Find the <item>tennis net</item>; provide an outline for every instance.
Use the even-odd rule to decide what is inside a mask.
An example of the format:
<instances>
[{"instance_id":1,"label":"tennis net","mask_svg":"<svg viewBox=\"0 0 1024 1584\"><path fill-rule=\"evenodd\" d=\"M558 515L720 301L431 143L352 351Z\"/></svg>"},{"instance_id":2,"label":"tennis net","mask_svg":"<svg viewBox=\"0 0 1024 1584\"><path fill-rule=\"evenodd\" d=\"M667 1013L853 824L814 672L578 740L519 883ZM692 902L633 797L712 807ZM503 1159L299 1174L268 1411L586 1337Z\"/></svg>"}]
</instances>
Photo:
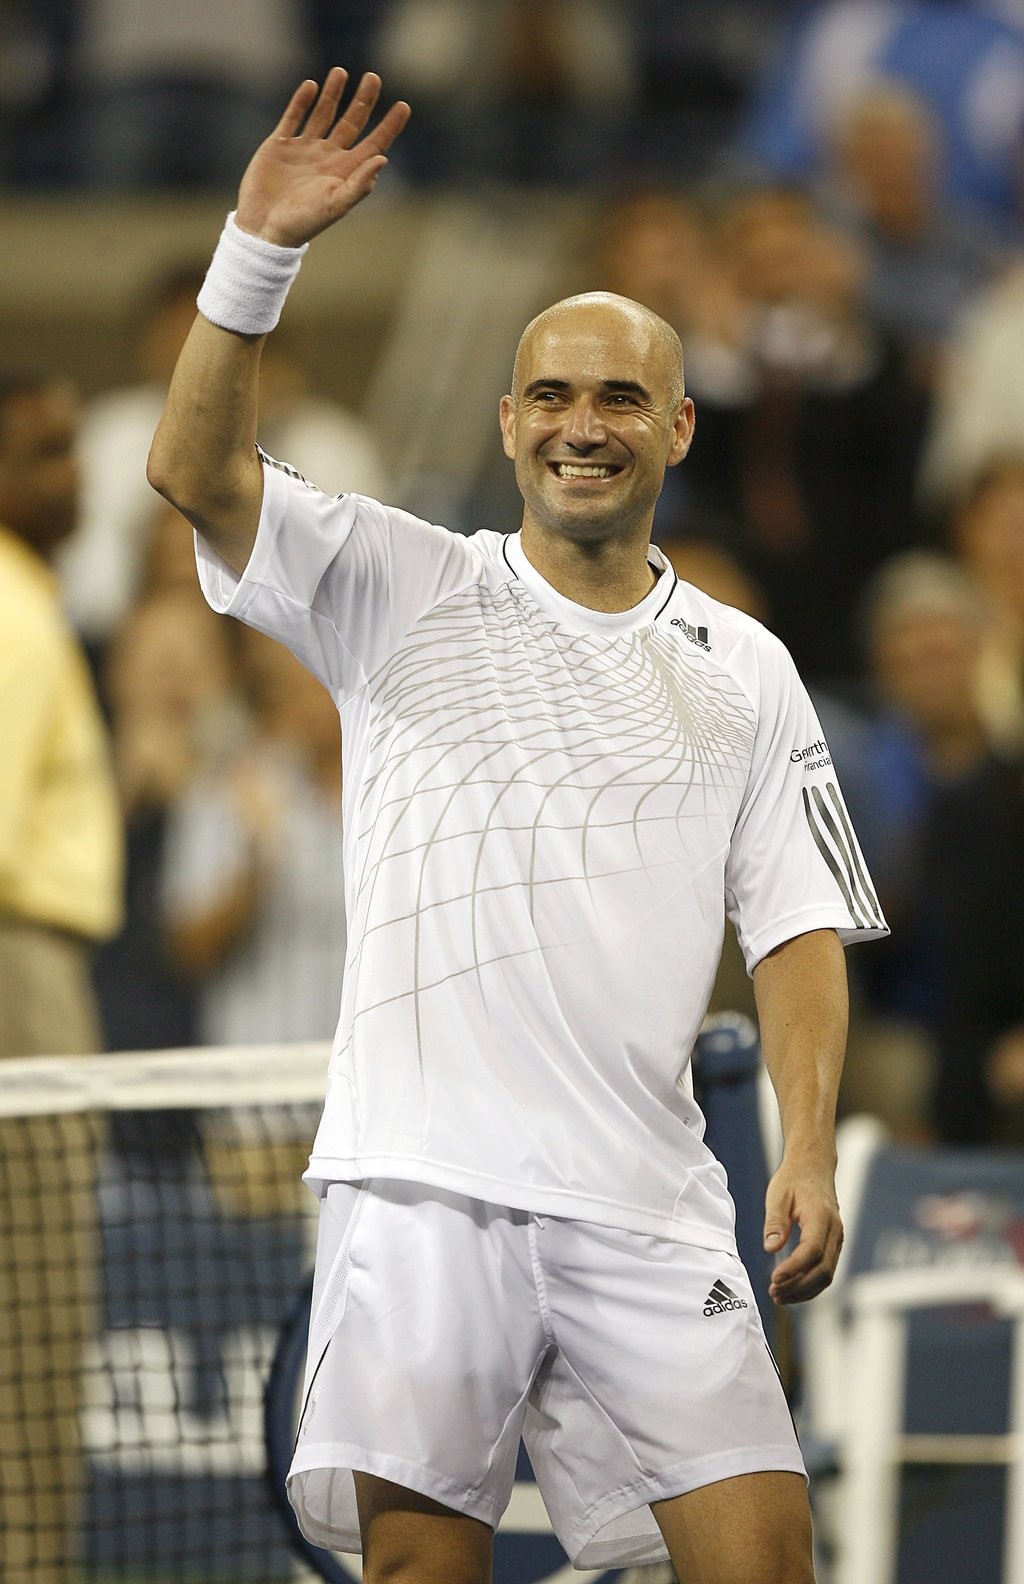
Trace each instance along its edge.
<instances>
[{"instance_id":1,"label":"tennis net","mask_svg":"<svg viewBox=\"0 0 1024 1584\"><path fill-rule=\"evenodd\" d=\"M319 1044L7 1061L0 1086L0 1578L8 1584L277 1584L303 1576L273 1505L265 1476L262 1390L275 1345L312 1262L316 1203L300 1181L320 1108L328 1051Z\"/></svg>"}]
</instances>

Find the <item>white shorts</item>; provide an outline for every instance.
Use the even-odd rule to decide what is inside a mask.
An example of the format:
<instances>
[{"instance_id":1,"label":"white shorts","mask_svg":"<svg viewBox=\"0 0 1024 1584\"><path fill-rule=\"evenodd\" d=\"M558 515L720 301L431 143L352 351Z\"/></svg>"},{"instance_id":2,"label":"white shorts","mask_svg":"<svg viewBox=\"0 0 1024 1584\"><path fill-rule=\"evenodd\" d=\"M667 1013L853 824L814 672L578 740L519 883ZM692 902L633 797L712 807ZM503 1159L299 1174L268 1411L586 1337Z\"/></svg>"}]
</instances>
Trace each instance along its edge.
<instances>
[{"instance_id":1,"label":"white shorts","mask_svg":"<svg viewBox=\"0 0 1024 1584\"><path fill-rule=\"evenodd\" d=\"M577 1567L626 1566L668 1558L648 1503L743 1473L770 1470L805 1472L793 1425L745 1270L730 1254L592 1224L507 1209L415 1183L377 1179L367 1184L333 1184L322 1205L303 1409L288 1490L303 1532L315 1544L342 1551L360 1550L352 1470L371 1472L496 1527L512 1493L520 1434L524 1439L553 1530Z\"/></svg>"}]
</instances>

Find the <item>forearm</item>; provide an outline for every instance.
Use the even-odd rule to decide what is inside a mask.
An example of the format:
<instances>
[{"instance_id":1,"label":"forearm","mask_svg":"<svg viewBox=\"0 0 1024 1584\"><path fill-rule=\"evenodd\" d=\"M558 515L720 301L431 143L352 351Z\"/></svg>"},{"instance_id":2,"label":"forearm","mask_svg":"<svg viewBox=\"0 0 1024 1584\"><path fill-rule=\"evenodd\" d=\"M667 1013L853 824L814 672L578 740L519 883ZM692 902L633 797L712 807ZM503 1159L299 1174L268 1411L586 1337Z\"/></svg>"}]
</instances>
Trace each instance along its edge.
<instances>
[{"instance_id":1,"label":"forearm","mask_svg":"<svg viewBox=\"0 0 1024 1584\"><path fill-rule=\"evenodd\" d=\"M199 313L179 357L150 454L147 477L154 488L180 510L232 567L241 572L249 557L257 528L262 497L262 469L256 451L259 368L264 336L243 336L214 325Z\"/></svg>"},{"instance_id":2,"label":"forearm","mask_svg":"<svg viewBox=\"0 0 1024 1584\"><path fill-rule=\"evenodd\" d=\"M763 1057L778 1099L786 1150L824 1158L835 1165L835 1115L848 1029L848 992L843 948L833 930L818 930L795 938L773 951L756 968L753 975Z\"/></svg>"},{"instance_id":3,"label":"forearm","mask_svg":"<svg viewBox=\"0 0 1024 1584\"><path fill-rule=\"evenodd\" d=\"M848 1000L845 964L841 942L832 930L805 933L779 947L755 968L754 981L763 1055L778 1098L784 1137L783 1160L767 1186L764 1242L767 1252L782 1255L795 1224L800 1228L799 1243L774 1269L770 1289L774 1302L783 1304L811 1299L832 1281L844 1234L835 1192L835 1114L847 1034Z\"/></svg>"}]
</instances>

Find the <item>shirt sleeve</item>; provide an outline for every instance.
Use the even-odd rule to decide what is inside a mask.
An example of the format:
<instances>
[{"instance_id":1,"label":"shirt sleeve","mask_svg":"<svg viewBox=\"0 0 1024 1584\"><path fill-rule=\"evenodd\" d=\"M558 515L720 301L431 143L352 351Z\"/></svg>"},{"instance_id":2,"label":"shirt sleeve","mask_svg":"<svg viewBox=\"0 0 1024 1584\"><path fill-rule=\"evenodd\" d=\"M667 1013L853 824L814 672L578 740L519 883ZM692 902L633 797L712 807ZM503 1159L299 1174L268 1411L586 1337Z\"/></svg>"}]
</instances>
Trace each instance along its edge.
<instances>
[{"instance_id":1,"label":"shirt sleeve","mask_svg":"<svg viewBox=\"0 0 1024 1584\"><path fill-rule=\"evenodd\" d=\"M7 703L4 713L4 749L0 757L0 907L14 875L22 864L26 833L37 804L41 772L55 728L60 684L60 658L58 644L35 640L35 633L18 631L19 642L5 644L0 652L0 690Z\"/></svg>"},{"instance_id":2,"label":"shirt sleeve","mask_svg":"<svg viewBox=\"0 0 1024 1584\"><path fill-rule=\"evenodd\" d=\"M750 776L733 834L726 870L726 903L750 972L769 951L789 939L813 929L834 928L844 943L886 936L888 931L839 786L829 749L810 699L785 648L764 631L754 645L754 666L751 679L758 714Z\"/></svg>"},{"instance_id":3,"label":"shirt sleeve","mask_svg":"<svg viewBox=\"0 0 1024 1584\"><path fill-rule=\"evenodd\" d=\"M476 579L479 559L466 538L354 493L329 498L290 467L263 456L264 494L256 540L246 570L239 576L196 534L197 567L204 596L216 611L232 615L282 642L330 689L339 705L358 691L394 651L418 618L443 598Z\"/></svg>"}]
</instances>

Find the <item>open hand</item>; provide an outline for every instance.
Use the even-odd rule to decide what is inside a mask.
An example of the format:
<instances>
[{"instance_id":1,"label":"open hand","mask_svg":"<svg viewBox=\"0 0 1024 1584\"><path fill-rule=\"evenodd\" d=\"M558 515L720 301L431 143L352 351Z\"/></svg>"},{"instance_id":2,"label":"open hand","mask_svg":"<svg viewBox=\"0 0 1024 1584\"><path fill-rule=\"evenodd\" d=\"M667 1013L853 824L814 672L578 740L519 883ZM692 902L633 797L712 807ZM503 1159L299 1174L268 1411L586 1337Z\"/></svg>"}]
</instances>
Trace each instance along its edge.
<instances>
[{"instance_id":1,"label":"open hand","mask_svg":"<svg viewBox=\"0 0 1024 1584\"><path fill-rule=\"evenodd\" d=\"M370 134L363 135L380 96L381 80L372 72L363 75L343 114L339 114L348 74L338 66L330 70L321 88L311 79L300 84L276 128L257 150L241 181L235 219L241 229L282 246L300 246L342 217L371 191L387 160L386 153L409 119L410 107L401 100L391 106Z\"/></svg>"}]
</instances>

